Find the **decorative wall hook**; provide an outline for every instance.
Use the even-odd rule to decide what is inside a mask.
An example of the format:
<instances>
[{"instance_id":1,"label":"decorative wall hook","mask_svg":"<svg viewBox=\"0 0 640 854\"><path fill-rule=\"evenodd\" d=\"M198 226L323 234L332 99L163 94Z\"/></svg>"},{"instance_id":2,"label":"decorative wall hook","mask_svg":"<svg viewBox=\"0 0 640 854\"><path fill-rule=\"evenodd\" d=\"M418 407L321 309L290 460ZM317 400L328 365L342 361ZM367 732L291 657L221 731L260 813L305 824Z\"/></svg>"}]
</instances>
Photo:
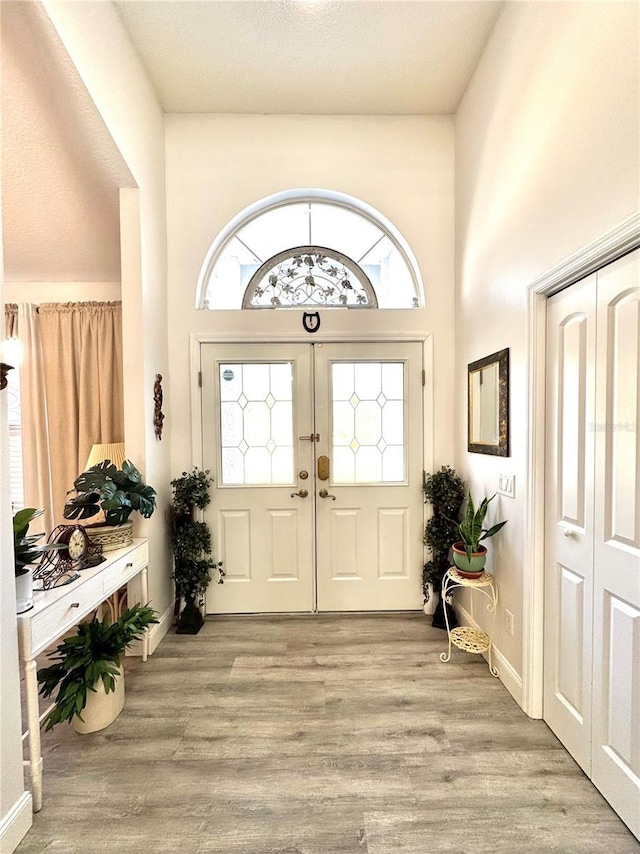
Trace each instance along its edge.
<instances>
[{"instance_id":1,"label":"decorative wall hook","mask_svg":"<svg viewBox=\"0 0 640 854\"><path fill-rule=\"evenodd\" d=\"M162 411L163 398L162 381L162 375L156 373L156 377L154 385L154 424L155 434L158 440L162 440L163 422L165 417Z\"/></svg>"},{"instance_id":2,"label":"decorative wall hook","mask_svg":"<svg viewBox=\"0 0 640 854\"><path fill-rule=\"evenodd\" d=\"M321 322L319 312L303 312L302 325L307 332L313 334L319 330Z\"/></svg>"}]
</instances>

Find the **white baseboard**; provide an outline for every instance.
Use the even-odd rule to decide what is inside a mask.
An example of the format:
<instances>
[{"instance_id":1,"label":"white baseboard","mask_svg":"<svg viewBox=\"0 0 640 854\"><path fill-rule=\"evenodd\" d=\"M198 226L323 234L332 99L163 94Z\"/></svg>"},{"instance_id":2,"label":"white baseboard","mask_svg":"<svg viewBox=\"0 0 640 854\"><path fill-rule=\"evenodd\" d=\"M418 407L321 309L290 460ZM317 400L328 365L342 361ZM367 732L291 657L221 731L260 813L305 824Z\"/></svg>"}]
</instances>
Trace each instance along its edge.
<instances>
[{"instance_id":1,"label":"white baseboard","mask_svg":"<svg viewBox=\"0 0 640 854\"><path fill-rule=\"evenodd\" d=\"M149 655L153 654L162 640L169 630L173 622L173 602L159 618L159 622L153 625L149 628L148 637L149 644L148 649ZM142 656L142 645L141 641L135 641L127 652L127 655L138 656Z\"/></svg>"},{"instance_id":2,"label":"white baseboard","mask_svg":"<svg viewBox=\"0 0 640 854\"><path fill-rule=\"evenodd\" d=\"M151 627L149 635L149 654L153 653L169 630L173 622L173 615L174 607L172 603L159 618L159 622Z\"/></svg>"},{"instance_id":3,"label":"white baseboard","mask_svg":"<svg viewBox=\"0 0 640 854\"><path fill-rule=\"evenodd\" d=\"M514 699L523 710L523 688L522 677L515 669L496 645L494 644L492 648L492 658L494 665L498 667L500 679Z\"/></svg>"},{"instance_id":4,"label":"white baseboard","mask_svg":"<svg viewBox=\"0 0 640 854\"><path fill-rule=\"evenodd\" d=\"M33 824L32 797L30 792L24 792L18 800L0 822L0 854L12 854L18 846Z\"/></svg>"},{"instance_id":5,"label":"white baseboard","mask_svg":"<svg viewBox=\"0 0 640 854\"><path fill-rule=\"evenodd\" d=\"M521 708L523 708L523 688L522 677L515 669L494 642L492 645L492 664L499 669L499 678L511 695ZM456 605L456 614L461 625L464 625L476 628L480 628L470 615L463 607ZM488 661L488 655L483 652L483 657Z\"/></svg>"}]
</instances>

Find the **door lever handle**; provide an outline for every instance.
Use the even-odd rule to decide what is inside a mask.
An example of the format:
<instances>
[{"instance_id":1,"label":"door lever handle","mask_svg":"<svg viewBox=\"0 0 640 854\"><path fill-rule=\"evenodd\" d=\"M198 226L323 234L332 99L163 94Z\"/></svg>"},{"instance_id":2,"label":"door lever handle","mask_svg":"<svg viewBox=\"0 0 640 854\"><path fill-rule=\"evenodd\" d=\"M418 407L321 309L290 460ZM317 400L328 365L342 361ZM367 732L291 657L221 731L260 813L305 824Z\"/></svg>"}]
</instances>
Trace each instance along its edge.
<instances>
[{"instance_id":1,"label":"door lever handle","mask_svg":"<svg viewBox=\"0 0 640 854\"><path fill-rule=\"evenodd\" d=\"M303 488L304 489L301 489L297 492L292 492L290 497L297 497L306 498L308 495L308 490Z\"/></svg>"},{"instance_id":2,"label":"door lever handle","mask_svg":"<svg viewBox=\"0 0 640 854\"><path fill-rule=\"evenodd\" d=\"M299 440L308 441L314 443L320 441L320 435L317 433L313 433L309 435L298 436Z\"/></svg>"},{"instance_id":3,"label":"door lever handle","mask_svg":"<svg viewBox=\"0 0 640 854\"><path fill-rule=\"evenodd\" d=\"M331 494L329 494L328 490L323 488L318 493L320 498L324 499L329 498L335 501L336 500L336 496Z\"/></svg>"}]
</instances>

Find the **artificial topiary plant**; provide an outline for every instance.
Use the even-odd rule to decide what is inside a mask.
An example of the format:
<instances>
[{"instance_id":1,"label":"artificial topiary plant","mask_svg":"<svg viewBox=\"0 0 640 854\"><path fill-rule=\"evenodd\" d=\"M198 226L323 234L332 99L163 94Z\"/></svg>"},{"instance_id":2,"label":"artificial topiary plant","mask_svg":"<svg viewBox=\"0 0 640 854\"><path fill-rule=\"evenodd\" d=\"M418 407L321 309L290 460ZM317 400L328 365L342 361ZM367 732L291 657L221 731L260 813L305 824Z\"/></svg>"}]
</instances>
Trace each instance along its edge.
<instances>
[{"instance_id":1,"label":"artificial topiary plant","mask_svg":"<svg viewBox=\"0 0 640 854\"><path fill-rule=\"evenodd\" d=\"M212 542L210 530L205 522L195 520L195 511L205 509L210 502L209 488L212 482L209 471L203 471L194 466L193 472L183 472L182 476L171 481L173 497L169 510L171 529L171 543L174 556L174 577L177 598L186 602L179 617L176 632L184 634L197 634L204 622L199 606L202 602L213 571L218 570L218 583L223 583L224 573L222 562L215 562L212 556Z\"/></svg>"},{"instance_id":2,"label":"artificial topiary plant","mask_svg":"<svg viewBox=\"0 0 640 854\"><path fill-rule=\"evenodd\" d=\"M433 515L428 521L425 528L424 541L431 553L431 559L424 565L423 576L423 593L425 603L430 597L429 585L432 585L434 593L439 599L433 619L433 625L440 628L446 628L440 595L443 576L450 566L449 555L451 546L459 537L458 521L461 507L465 498L465 483L452 468L443 465L440 470L432 474L426 474L424 480L424 490L425 502L432 505ZM450 625L456 625L455 616L451 610Z\"/></svg>"}]
</instances>

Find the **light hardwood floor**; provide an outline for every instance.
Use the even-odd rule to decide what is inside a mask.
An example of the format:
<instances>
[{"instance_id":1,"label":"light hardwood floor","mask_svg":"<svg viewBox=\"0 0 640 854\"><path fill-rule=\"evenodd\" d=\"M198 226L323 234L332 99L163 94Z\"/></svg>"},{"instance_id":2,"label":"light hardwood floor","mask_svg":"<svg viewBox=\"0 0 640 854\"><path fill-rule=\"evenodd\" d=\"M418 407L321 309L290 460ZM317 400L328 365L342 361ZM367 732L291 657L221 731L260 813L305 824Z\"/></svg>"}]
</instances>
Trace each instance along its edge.
<instances>
[{"instance_id":1,"label":"light hardwood floor","mask_svg":"<svg viewBox=\"0 0 640 854\"><path fill-rule=\"evenodd\" d=\"M640 846L543 723L526 718L498 680L490 676L484 659L455 651L448 665L438 660L447 638L421 614L383 615L212 618L195 638L168 634L148 663L126 659L126 707L116 722L100 734L79 737L65 723L44 737L44 804L18 854L84 854L101 853L226 854L494 854L499 852L581 854L639 854Z\"/></svg>"}]
</instances>

